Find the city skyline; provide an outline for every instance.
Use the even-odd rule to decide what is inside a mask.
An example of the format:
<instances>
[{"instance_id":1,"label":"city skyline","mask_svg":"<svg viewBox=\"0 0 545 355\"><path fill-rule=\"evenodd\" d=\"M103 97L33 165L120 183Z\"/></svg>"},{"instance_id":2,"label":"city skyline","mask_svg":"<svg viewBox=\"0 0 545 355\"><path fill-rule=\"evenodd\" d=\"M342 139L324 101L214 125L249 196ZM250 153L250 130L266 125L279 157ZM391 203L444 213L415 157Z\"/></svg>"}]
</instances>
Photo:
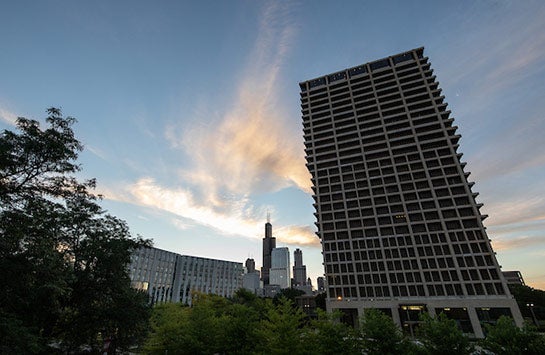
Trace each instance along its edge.
<instances>
[{"instance_id":1,"label":"city skyline","mask_svg":"<svg viewBox=\"0 0 545 355\"><path fill-rule=\"evenodd\" d=\"M305 168L298 82L424 45L460 130L464 159L487 218L484 222L503 270L521 270L527 285L545 289L545 274L541 266L545 250L545 144L542 138L545 83L545 3L484 3L386 2L382 4L309 2L283 4L271 2L216 2L148 4L144 2L86 3L54 1L45 3L7 2L0 5L0 40L4 46L0 62L0 129L13 129L16 116L43 120L46 107L59 106L65 115L76 116L75 134L86 145L80 159L84 178L97 177L98 191L106 196L102 205L111 213L128 222L132 232L154 240L157 248L190 255L242 262L252 256L260 268L263 226L269 210L278 246L302 249L311 280L323 274L321 250L315 231L309 176Z\"/></svg>"}]
</instances>

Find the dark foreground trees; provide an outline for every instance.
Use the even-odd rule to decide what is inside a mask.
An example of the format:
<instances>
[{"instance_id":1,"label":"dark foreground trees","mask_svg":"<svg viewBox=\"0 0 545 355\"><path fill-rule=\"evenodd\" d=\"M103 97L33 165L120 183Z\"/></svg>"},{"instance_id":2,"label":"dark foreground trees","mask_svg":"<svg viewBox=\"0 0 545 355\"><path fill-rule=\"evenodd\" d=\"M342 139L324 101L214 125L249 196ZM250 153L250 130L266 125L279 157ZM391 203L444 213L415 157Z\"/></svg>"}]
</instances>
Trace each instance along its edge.
<instances>
[{"instance_id":1,"label":"dark foreground trees","mask_svg":"<svg viewBox=\"0 0 545 355\"><path fill-rule=\"evenodd\" d=\"M18 132L2 131L0 140L0 286L0 353L52 353L58 351L78 351L83 348L98 349L105 338L115 338L114 343L121 348L128 347L145 333L149 312L146 296L131 288L126 268L133 250L148 243L140 238L132 238L125 222L105 213L97 203L98 197L91 193L95 186L95 180L79 181L75 175L81 169L76 160L83 147L75 137L72 128L75 119L63 116L58 109L50 108L47 112L47 128L42 129L37 121L19 118L17 122Z\"/></svg>"}]
</instances>

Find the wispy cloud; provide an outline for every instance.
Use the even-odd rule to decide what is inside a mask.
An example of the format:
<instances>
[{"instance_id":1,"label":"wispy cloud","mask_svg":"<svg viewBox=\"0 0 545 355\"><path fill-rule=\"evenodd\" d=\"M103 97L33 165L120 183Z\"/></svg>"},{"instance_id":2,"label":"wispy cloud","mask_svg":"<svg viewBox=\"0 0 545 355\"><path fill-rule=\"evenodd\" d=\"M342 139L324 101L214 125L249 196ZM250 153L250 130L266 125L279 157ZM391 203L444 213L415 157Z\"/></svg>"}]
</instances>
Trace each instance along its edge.
<instances>
[{"instance_id":1,"label":"wispy cloud","mask_svg":"<svg viewBox=\"0 0 545 355\"><path fill-rule=\"evenodd\" d=\"M167 132L167 137L175 146L182 147L191 157L193 164L190 169L182 170L182 179L197 186L212 201L220 201L222 193L245 194L277 190L289 186L296 186L305 191L310 191L310 176L305 166L303 147L299 132L295 133L286 128L288 121L278 100L277 86L280 72L294 34L294 27L289 21L290 16L286 16L289 8L280 3L273 3L264 10L257 39L237 88L234 105L226 111L217 124L208 126L196 125L186 130L185 134L176 136L170 126Z\"/></svg>"},{"instance_id":2,"label":"wispy cloud","mask_svg":"<svg viewBox=\"0 0 545 355\"><path fill-rule=\"evenodd\" d=\"M516 249L532 247L545 245L545 236L520 236L513 238L494 238L492 244L495 251L506 251Z\"/></svg>"},{"instance_id":3,"label":"wispy cloud","mask_svg":"<svg viewBox=\"0 0 545 355\"><path fill-rule=\"evenodd\" d=\"M243 236L250 238L260 238L264 214L270 207L252 205L249 199L257 194L273 192L283 188L293 186L305 191L310 191L310 175L306 169L301 134L287 128L289 121L279 101L278 81L295 32L295 27L290 21L290 5L278 2L273 2L264 7L256 41L238 81L233 89L234 101L217 115L215 122L203 126L198 122L182 129L174 123L165 128L165 136L173 149L182 150L191 161L187 166L177 168L180 183L177 187L167 186L150 177L142 178L128 187L125 193L114 192L113 198L120 199L170 212L178 216L212 228L222 233ZM286 226L274 232L280 242L298 245L317 245L317 239L310 226ZM186 228L186 224L175 220L174 224L180 228Z\"/></svg>"},{"instance_id":4,"label":"wispy cloud","mask_svg":"<svg viewBox=\"0 0 545 355\"><path fill-rule=\"evenodd\" d=\"M504 127L495 134L484 148L480 150L472 157L471 165L477 167L474 173L477 180L480 181L508 174L518 173L533 168L545 165L545 141L542 134L545 130L545 121L541 112L517 119L511 124Z\"/></svg>"},{"instance_id":5,"label":"wispy cloud","mask_svg":"<svg viewBox=\"0 0 545 355\"><path fill-rule=\"evenodd\" d=\"M18 116L12 112L2 107L0 107L0 120L4 121L4 122L9 124L13 126L15 126Z\"/></svg>"},{"instance_id":6,"label":"wispy cloud","mask_svg":"<svg viewBox=\"0 0 545 355\"><path fill-rule=\"evenodd\" d=\"M221 207L203 204L198 201L190 190L182 188L171 189L160 186L151 178L143 178L130 186L124 191L118 192L104 190L99 191L111 199L127 202L165 211L182 218L173 218L172 222L178 228L183 230L188 229L193 225L184 220L193 221L197 224L209 227L224 235L242 236L252 239L261 239L262 235L258 233L262 230L263 222L262 217L270 207L254 207L247 198L236 198L224 203ZM284 226L275 231L275 235L280 242L293 245L308 246L318 246L318 240L310 226Z\"/></svg>"},{"instance_id":7,"label":"wispy cloud","mask_svg":"<svg viewBox=\"0 0 545 355\"><path fill-rule=\"evenodd\" d=\"M540 221L545 221L545 196L521 196L518 198L509 198L491 203L486 209L493 212L486 224L495 227L503 227L514 224L520 225L524 223L528 223Z\"/></svg>"}]
</instances>

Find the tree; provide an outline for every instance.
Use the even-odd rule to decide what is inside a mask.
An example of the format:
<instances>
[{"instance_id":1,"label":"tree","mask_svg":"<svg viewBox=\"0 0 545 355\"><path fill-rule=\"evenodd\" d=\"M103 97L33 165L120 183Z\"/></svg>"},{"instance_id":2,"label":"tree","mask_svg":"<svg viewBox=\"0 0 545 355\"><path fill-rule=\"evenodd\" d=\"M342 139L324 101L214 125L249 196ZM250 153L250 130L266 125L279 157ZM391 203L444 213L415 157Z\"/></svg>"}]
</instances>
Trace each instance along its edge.
<instances>
[{"instance_id":1,"label":"tree","mask_svg":"<svg viewBox=\"0 0 545 355\"><path fill-rule=\"evenodd\" d=\"M293 288L284 288L286 289L282 289L274 296L273 300L273 304L276 305L280 304L280 299L285 298L289 300L294 304L296 304L296 298L305 294L305 292L301 290Z\"/></svg>"},{"instance_id":2,"label":"tree","mask_svg":"<svg viewBox=\"0 0 545 355\"><path fill-rule=\"evenodd\" d=\"M310 347L311 353L318 354L361 354L361 347L355 330L351 327L341 322L340 319L342 315L339 311L330 313L324 311L320 309L317 311L318 315L318 319L311 321L310 326L305 328L305 332L304 339L306 346Z\"/></svg>"},{"instance_id":3,"label":"tree","mask_svg":"<svg viewBox=\"0 0 545 355\"><path fill-rule=\"evenodd\" d=\"M376 309L367 309L364 314L363 318L360 325L361 336L363 340L363 345L367 354L396 354L403 353L404 345L403 337L400 330L389 316Z\"/></svg>"},{"instance_id":4,"label":"tree","mask_svg":"<svg viewBox=\"0 0 545 355\"><path fill-rule=\"evenodd\" d=\"M543 354L545 347L545 337L541 334L534 330L536 329L526 324L523 328L517 327L512 319L502 315L498 320L495 325L486 325L486 337L481 343L482 347L498 355L517 354Z\"/></svg>"},{"instance_id":5,"label":"tree","mask_svg":"<svg viewBox=\"0 0 545 355\"><path fill-rule=\"evenodd\" d=\"M290 353L297 354L304 354L308 349L304 346L302 341L303 331L302 329L305 316L301 309L294 306L292 302L283 296L276 307L271 304L265 318L260 322L257 330L258 350L263 353L274 354L286 354Z\"/></svg>"},{"instance_id":6,"label":"tree","mask_svg":"<svg viewBox=\"0 0 545 355\"><path fill-rule=\"evenodd\" d=\"M75 118L63 117L59 109L49 108L46 127L43 131L37 121L20 118L16 121L19 133L4 130L0 136L0 270L0 281L3 286L0 290L0 335L12 335L1 340L2 352L20 352L29 353L54 351L50 346L76 350L83 345L99 348L104 337L115 337L117 345L122 348L130 345L143 333L149 312L146 296L131 288L126 268L133 250L150 243L141 239L132 237L125 222L105 213L97 203L100 197L92 194L96 180L79 181L74 175L82 169L76 161L84 146L76 139L72 128ZM24 337L15 336L24 333Z\"/></svg>"},{"instance_id":7,"label":"tree","mask_svg":"<svg viewBox=\"0 0 545 355\"><path fill-rule=\"evenodd\" d=\"M428 313L421 314L421 322L417 330L418 338L424 345L426 351L430 354L470 354L472 351L468 339L458 327L456 321L448 318L444 313L440 313L437 317L431 317Z\"/></svg>"}]
</instances>

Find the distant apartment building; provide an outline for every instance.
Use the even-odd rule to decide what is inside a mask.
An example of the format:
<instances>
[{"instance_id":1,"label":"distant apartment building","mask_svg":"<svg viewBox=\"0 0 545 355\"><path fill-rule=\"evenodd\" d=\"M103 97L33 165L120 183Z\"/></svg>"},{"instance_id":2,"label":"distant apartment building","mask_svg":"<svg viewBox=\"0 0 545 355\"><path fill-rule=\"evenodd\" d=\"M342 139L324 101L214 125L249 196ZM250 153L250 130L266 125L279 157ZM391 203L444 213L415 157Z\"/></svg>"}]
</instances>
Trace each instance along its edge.
<instances>
[{"instance_id":1,"label":"distant apartment building","mask_svg":"<svg viewBox=\"0 0 545 355\"><path fill-rule=\"evenodd\" d=\"M411 332L421 312L433 314L443 313L458 321L464 331L483 337L481 322L492 322L501 315L511 316L521 326L522 320L517 304L510 293L482 221L487 217L479 212L482 205L478 202L459 150L460 137L423 47L299 83L307 165L312 177L318 232L323 251L328 309L338 309L345 313L347 319L356 319L367 308L377 308L390 315L399 326Z\"/></svg>"},{"instance_id":2,"label":"distant apartment building","mask_svg":"<svg viewBox=\"0 0 545 355\"><path fill-rule=\"evenodd\" d=\"M141 248L133 253L129 267L129 274L132 286L147 292L152 303L171 302L180 302L188 304L192 302L191 294L196 291L207 294L216 294L221 296L230 297L242 286L242 278L243 270L242 263L183 255L155 248Z\"/></svg>"},{"instance_id":3,"label":"distant apartment building","mask_svg":"<svg viewBox=\"0 0 545 355\"><path fill-rule=\"evenodd\" d=\"M508 285L525 285L525 283L522 275L520 271L503 271L502 273Z\"/></svg>"},{"instance_id":4,"label":"distant apartment building","mask_svg":"<svg viewBox=\"0 0 545 355\"><path fill-rule=\"evenodd\" d=\"M274 248L271 253L270 285L278 285L282 289L291 287L290 259L289 250L287 247L282 247L278 248Z\"/></svg>"}]
</instances>

